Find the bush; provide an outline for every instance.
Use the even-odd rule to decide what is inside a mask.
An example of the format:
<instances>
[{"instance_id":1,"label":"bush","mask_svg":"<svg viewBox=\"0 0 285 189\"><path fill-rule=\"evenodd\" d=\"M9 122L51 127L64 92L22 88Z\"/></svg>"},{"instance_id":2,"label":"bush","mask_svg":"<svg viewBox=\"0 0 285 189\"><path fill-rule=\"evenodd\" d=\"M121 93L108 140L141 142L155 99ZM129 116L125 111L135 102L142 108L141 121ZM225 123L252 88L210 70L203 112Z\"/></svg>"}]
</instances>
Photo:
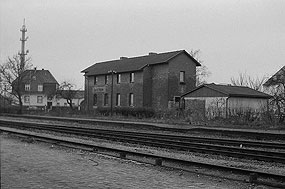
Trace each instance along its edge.
<instances>
[{"instance_id":1,"label":"bush","mask_svg":"<svg viewBox=\"0 0 285 189\"><path fill-rule=\"evenodd\" d=\"M138 118L149 118L154 116L154 110L150 108L143 108L125 107L115 107L113 110L113 114L124 116L126 117L131 116ZM95 113L98 113L102 115L107 116L111 114L111 109L106 107L98 107Z\"/></svg>"}]
</instances>

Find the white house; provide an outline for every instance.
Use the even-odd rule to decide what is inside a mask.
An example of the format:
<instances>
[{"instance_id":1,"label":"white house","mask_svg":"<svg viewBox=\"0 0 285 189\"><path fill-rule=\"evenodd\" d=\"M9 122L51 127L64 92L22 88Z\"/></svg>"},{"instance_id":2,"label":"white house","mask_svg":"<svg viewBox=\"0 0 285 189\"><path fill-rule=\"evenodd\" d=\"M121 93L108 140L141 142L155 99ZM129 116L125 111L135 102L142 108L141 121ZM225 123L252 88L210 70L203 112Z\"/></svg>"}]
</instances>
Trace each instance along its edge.
<instances>
[{"instance_id":1,"label":"white house","mask_svg":"<svg viewBox=\"0 0 285 189\"><path fill-rule=\"evenodd\" d=\"M213 83L211 84L204 84L189 92L188 92L181 96L182 100L184 103L184 108L189 111L197 111L204 116L208 118L219 117L228 117L228 116L246 112L262 112L267 110L268 106L268 100L271 96L262 92L257 91L248 87L239 86L223 85L218 85Z\"/></svg>"},{"instance_id":2,"label":"white house","mask_svg":"<svg viewBox=\"0 0 285 189\"><path fill-rule=\"evenodd\" d=\"M26 70L23 74L23 81L21 86L20 86L23 92L22 93L22 97L23 107L29 109L48 109L55 105L55 93L59 85L58 83L52 74L47 70L41 69L43 70L37 70L36 68L31 70Z\"/></svg>"}]
</instances>

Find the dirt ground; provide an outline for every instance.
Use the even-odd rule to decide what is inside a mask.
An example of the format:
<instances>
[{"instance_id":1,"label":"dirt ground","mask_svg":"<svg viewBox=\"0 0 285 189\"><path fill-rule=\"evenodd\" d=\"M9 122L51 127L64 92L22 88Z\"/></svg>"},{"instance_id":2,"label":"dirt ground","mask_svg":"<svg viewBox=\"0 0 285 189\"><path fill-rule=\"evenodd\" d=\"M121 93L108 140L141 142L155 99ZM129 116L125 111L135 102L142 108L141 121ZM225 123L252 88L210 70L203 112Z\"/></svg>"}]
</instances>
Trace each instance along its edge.
<instances>
[{"instance_id":1,"label":"dirt ground","mask_svg":"<svg viewBox=\"0 0 285 189\"><path fill-rule=\"evenodd\" d=\"M221 189L234 189L265 188L267 187L255 186L245 183L200 175L192 173L164 168L145 164L137 163L132 161L119 159L94 153L90 153L54 146L50 144L34 142L8 135L2 133L0 137L1 147L1 189L34 189L46 188L55 189L83 188L110 189L134 189L141 188L146 189L150 188L165 189L187 189L191 188L198 189L206 188Z\"/></svg>"}]
</instances>

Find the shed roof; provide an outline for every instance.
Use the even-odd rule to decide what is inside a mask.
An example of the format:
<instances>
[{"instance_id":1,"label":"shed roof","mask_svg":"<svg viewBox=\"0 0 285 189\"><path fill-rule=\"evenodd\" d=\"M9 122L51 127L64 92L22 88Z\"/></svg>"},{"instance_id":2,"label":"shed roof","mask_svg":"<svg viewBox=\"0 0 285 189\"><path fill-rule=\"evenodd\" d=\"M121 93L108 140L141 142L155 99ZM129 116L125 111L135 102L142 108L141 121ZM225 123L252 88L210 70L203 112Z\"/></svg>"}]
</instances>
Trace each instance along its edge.
<instances>
[{"instance_id":1,"label":"shed roof","mask_svg":"<svg viewBox=\"0 0 285 189\"><path fill-rule=\"evenodd\" d=\"M193 60L196 64L196 66L200 66L200 63L196 61L193 57L184 50L179 50L177 51L168 52L162 53L150 53L149 55L134 57L129 58L125 57L122 58L118 60L114 60L96 63L89 67L81 71L82 72L86 74L84 75L95 75L106 74L110 71L113 70L119 73L122 72L128 72L141 70L143 68L148 65L153 65L157 64L166 63L173 58L182 53L184 53Z\"/></svg>"},{"instance_id":2,"label":"shed roof","mask_svg":"<svg viewBox=\"0 0 285 189\"><path fill-rule=\"evenodd\" d=\"M199 90L204 87L208 88L208 89L216 91L224 94L229 97L235 97L254 98L271 98L271 96L265 93L252 89L248 87L242 86L221 85L220 85L212 83L210 84L205 84L200 86L193 90L182 95L181 97L187 96L187 95L192 93L195 91Z\"/></svg>"}]
</instances>

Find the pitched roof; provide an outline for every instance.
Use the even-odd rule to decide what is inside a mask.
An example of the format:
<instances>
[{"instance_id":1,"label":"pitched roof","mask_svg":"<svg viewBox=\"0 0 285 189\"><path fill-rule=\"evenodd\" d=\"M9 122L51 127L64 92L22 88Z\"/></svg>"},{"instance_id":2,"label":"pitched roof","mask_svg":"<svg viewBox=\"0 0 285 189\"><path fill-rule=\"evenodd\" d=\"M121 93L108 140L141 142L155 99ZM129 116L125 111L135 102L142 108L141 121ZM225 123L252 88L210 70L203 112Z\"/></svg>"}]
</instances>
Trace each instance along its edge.
<instances>
[{"instance_id":1,"label":"pitched roof","mask_svg":"<svg viewBox=\"0 0 285 189\"><path fill-rule=\"evenodd\" d=\"M238 97L257 98L271 98L271 96L267 94L253 89L248 87L242 86L221 85L220 85L212 83L210 84L206 84L202 85L191 91L182 95L182 97L187 95L204 87L206 87L210 89L224 94L230 97Z\"/></svg>"},{"instance_id":2,"label":"pitched roof","mask_svg":"<svg viewBox=\"0 0 285 189\"><path fill-rule=\"evenodd\" d=\"M276 85L280 83L285 83L285 66L282 67L282 68L271 77L264 83L264 87L265 86L269 87L268 86Z\"/></svg>"},{"instance_id":3,"label":"pitched roof","mask_svg":"<svg viewBox=\"0 0 285 189\"><path fill-rule=\"evenodd\" d=\"M86 74L84 75L92 75L107 74L109 70L113 70L120 73L121 72L125 72L136 71L140 70L146 66L149 65L159 64L162 63L166 63L173 58L182 53L184 53L189 57L195 62L197 66L200 66L200 63L198 62L190 55L184 50L180 50L176 51L161 53L150 53L150 55L142 56L127 58L123 58L118 60L114 60L96 63L89 67L81 71L82 72Z\"/></svg>"},{"instance_id":4,"label":"pitched roof","mask_svg":"<svg viewBox=\"0 0 285 189\"><path fill-rule=\"evenodd\" d=\"M47 83L58 84L58 83L54 77L49 71L50 70L37 70L35 69L31 70L27 70L23 73L24 77L23 75L23 81L27 81L31 79L33 79L34 76L35 80L37 80L37 82L42 83Z\"/></svg>"}]
</instances>

